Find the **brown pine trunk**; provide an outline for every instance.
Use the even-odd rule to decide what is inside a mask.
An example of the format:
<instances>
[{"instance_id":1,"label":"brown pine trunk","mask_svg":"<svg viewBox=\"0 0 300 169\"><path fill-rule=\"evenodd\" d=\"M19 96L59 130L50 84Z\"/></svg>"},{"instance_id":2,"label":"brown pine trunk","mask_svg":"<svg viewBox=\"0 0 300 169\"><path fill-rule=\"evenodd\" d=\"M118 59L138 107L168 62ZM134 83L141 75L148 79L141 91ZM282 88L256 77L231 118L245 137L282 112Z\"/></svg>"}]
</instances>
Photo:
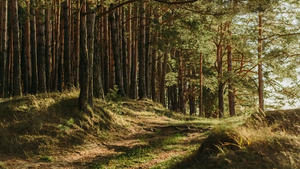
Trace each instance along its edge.
<instances>
[{"instance_id":1,"label":"brown pine trunk","mask_svg":"<svg viewBox=\"0 0 300 169\"><path fill-rule=\"evenodd\" d=\"M91 4L89 3L87 3L87 12L91 14L88 14L87 17L87 37L88 55L88 59L89 71L88 69L89 74L88 85L89 85L88 94L88 103L92 108L93 106L93 69L94 51L94 43L95 37L94 39L95 32L94 34L95 22L95 13L90 13L94 10L91 9Z\"/></svg>"},{"instance_id":2,"label":"brown pine trunk","mask_svg":"<svg viewBox=\"0 0 300 169\"><path fill-rule=\"evenodd\" d=\"M63 64L64 48L64 22L63 9L61 8L59 8L60 12L62 15L60 17L60 25L59 30L60 28L60 33L58 51L58 62L57 68L58 66L57 72L58 70L57 79L58 77L57 86L58 91L62 92L63 90Z\"/></svg>"},{"instance_id":3,"label":"brown pine trunk","mask_svg":"<svg viewBox=\"0 0 300 169\"><path fill-rule=\"evenodd\" d=\"M145 37L145 0L141 0L139 6L140 19L139 28L139 83L138 87L139 91L139 98L140 100L146 98L147 98L146 91L146 81L145 62Z\"/></svg>"},{"instance_id":4,"label":"brown pine trunk","mask_svg":"<svg viewBox=\"0 0 300 169\"><path fill-rule=\"evenodd\" d=\"M95 23L95 27L94 30L95 30L94 34L95 40L94 39L95 46L94 50L95 50L94 54L93 67L93 94L95 98L104 99L104 94L102 82L102 70L100 64L101 66L101 51L102 47L100 42L101 38L98 37L98 33L97 32L99 24L99 19L96 19Z\"/></svg>"},{"instance_id":5,"label":"brown pine trunk","mask_svg":"<svg viewBox=\"0 0 300 169\"><path fill-rule=\"evenodd\" d=\"M153 49L152 56L151 73L151 89L152 99L155 103L156 99L156 76L155 78L156 72L156 63L157 55L156 57L157 53L157 44L156 46L157 39L157 35L156 31L153 35Z\"/></svg>"},{"instance_id":6,"label":"brown pine trunk","mask_svg":"<svg viewBox=\"0 0 300 169\"><path fill-rule=\"evenodd\" d=\"M1 42L0 49L1 47L0 60L0 97L4 98L5 97L7 96L7 87L6 89L7 83L7 76L6 78L7 72L7 57L8 51L7 53L8 40L7 27L8 21L7 23L8 17L8 9L7 11L8 6L8 2L7 0L3 0L1 5L2 9L2 15L0 18L2 23L0 29Z\"/></svg>"},{"instance_id":7,"label":"brown pine trunk","mask_svg":"<svg viewBox=\"0 0 300 169\"><path fill-rule=\"evenodd\" d=\"M56 66L56 23L57 25L56 20L56 1L54 0L52 6L52 16L54 20L53 22L52 20L52 58L51 62L52 66L51 73L51 91L55 91L56 89L54 83L55 83L55 79L56 75L55 76Z\"/></svg>"},{"instance_id":8,"label":"brown pine trunk","mask_svg":"<svg viewBox=\"0 0 300 169\"><path fill-rule=\"evenodd\" d=\"M38 91L42 93L46 92L47 91L46 84L46 71L45 73L46 66L45 62L46 58L45 53L45 25L43 21L44 19L45 14L45 10L43 6L44 2L45 1L41 1L41 5L37 11L37 49L38 67Z\"/></svg>"},{"instance_id":9,"label":"brown pine trunk","mask_svg":"<svg viewBox=\"0 0 300 169\"><path fill-rule=\"evenodd\" d=\"M77 15L76 22L76 35L75 42L76 40L75 49L75 63L74 65L75 69L74 78L75 76L74 83L75 87L78 88L79 88L79 65L80 49L80 0L77 0L77 13L76 17Z\"/></svg>"},{"instance_id":10,"label":"brown pine trunk","mask_svg":"<svg viewBox=\"0 0 300 169\"><path fill-rule=\"evenodd\" d=\"M223 117L224 113L224 102L223 85L224 85L222 80L223 76L222 58L222 49L223 35L223 27L222 24L219 28L220 34L220 40L217 45L217 56L218 80L218 97L219 103L218 108L219 114L219 118Z\"/></svg>"},{"instance_id":11,"label":"brown pine trunk","mask_svg":"<svg viewBox=\"0 0 300 169\"><path fill-rule=\"evenodd\" d=\"M162 69L160 83L160 103L164 106L166 106L165 101L165 89L166 85L165 78L167 65L168 57L168 48L167 50L164 54L164 61L162 65Z\"/></svg>"},{"instance_id":12,"label":"brown pine trunk","mask_svg":"<svg viewBox=\"0 0 300 169\"><path fill-rule=\"evenodd\" d=\"M262 39L262 34L263 30L262 19L263 15L261 11L259 14L259 37L258 44L259 42L258 53L258 59L259 63L258 65L259 87L258 91L259 93L259 109L263 111L264 111L264 86L262 70Z\"/></svg>"},{"instance_id":13,"label":"brown pine trunk","mask_svg":"<svg viewBox=\"0 0 300 169\"><path fill-rule=\"evenodd\" d=\"M102 41L103 45L104 57L103 59L104 63L103 71L104 76L103 85L104 93L105 95L108 94L109 90L109 78L110 80L109 73L109 57L110 59L109 51L108 42L109 44L108 33L108 26L107 15L104 15L103 18L103 43ZM103 12L106 12L106 8L105 9L104 7Z\"/></svg>"},{"instance_id":14,"label":"brown pine trunk","mask_svg":"<svg viewBox=\"0 0 300 169\"><path fill-rule=\"evenodd\" d=\"M130 88L131 94L131 99L136 99L137 95L137 66L138 48L138 42L137 37L138 39L137 32L136 28L137 30L138 17L137 12L138 14L138 9L137 4L135 4L134 9L134 14L133 27L132 36L133 40L132 47L132 55L131 78Z\"/></svg>"},{"instance_id":15,"label":"brown pine trunk","mask_svg":"<svg viewBox=\"0 0 300 169\"><path fill-rule=\"evenodd\" d=\"M118 41L117 22L118 21L117 19L118 17L116 11L114 11L109 14L109 19L111 26L111 43L112 49L114 49L113 53L114 57L115 75L115 82L118 87L118 94L122 95L120 96L125 96L123 83L122 72L121 74L122 69L121 64L121 57L119 51L120 51L120 47ZM111 6L112 8L112 5Z\"/></svg>"},{"instance_id":16,"label":"brown pine trunk","mask_svg":"<svg viewBox=\"0 0 300 169\"><path fill-rule=\"evenodd\" d=\"M11 12L12 21L13 37L13 96L20 96L22 95L21 84L21 58L20 47L19 30L19 26L18 7L18 1L16 0L12 0L11 3L11 8L12 14Z\"/></svg>"},{"instance_id":17,"label":"brown pine trunk","mask_svg":"<svg viewBox=\"0 0 300 169\"><path fill-rule=\"evenodd\" d=\"M194 115L196 113L195 98L195 86L191 80L189 82L189 103L190 111L190 115ZM190 79L193 79L195 76L195 71L193 70L190 70L190 72L193 72L189 74L191 75Z\"/></svg>"},{"instance_id":18,"label":"brown pine trunk","mask_svg":"<svg viewBox=\"0 0 300 169\"><path fill-rule=\"evenodd\" d=\"M128 84L127 89L127 94L130 95L129 91L130 87L131 71L131 66L132 50L132 38L131 21L131 4L129 4L127 8L127 14L126 18L127 24L127 63L128 61L127 66L128 64L127 69L127 81L126 83Z\"/></svg>"},{"instance_id":19,"label":"brown pine trunk","mask_svg":"<svg viewBox=\"0 0 300 169\"><path fill-rule=\"evenodd\" d=\"M50 62L52 54L51 53L51 19L50 20L51 14L51 5L47 6L45 13L46 13L45 24L45 41L46 39L45 53L46 75L46 83L47 91L50 92L51 86L51 62Z\"/></svg>"},{"instance_id":20,"label":"brown pine trunk","mask_svg":"<svg viewBox=\"0 0 300 169\"><path fill-rule=\"evenodd\" d=\"M179 74L178 78L179 78L178 82L179 88L178 86L179 90L179 97L178 95L179 103L179 110L184 114L186 113L185 108L185 101L184 94L185 90L184 77L184 59L182 54L180 51L179 56Z\"/></svg>"},{"instance_id":21,"label":"brown pine trunk","mask_svg":"<svg viewBox=\"0 0 300 169\"><path fill-rule=\"evenodd\" d=\"M233 78L229 77L228 82L228 92L229 108L230 116L234 116L235 114L235 104L234 89L231 83L232 83L232 79ZM230 28L230 23L228 24L229 40L229 44L227 46L227 59L228 69L228 73L229 73L231 77L232 75L232 48L230 42L231 42L230 37L231 39L231 33L229 29L230 29L229 26Z\"/></svg>"},{"instance_id":22,"label":"brown pine trunk","mask_svg":"<svg viewBox=\"0 0 300 169\"><path fill-rule=\"evenodd\" d=\"M199 80L199 91L200 89L199 96L199 116L204 116L203 113L203 53L200 53L200 65Z\"/></svg>"},{"instance_id":23,"label":"brown pine trunk","mask_svg":"<svg viewBox=\"0 0 300 169\"><path fill-rule=\"evenodd\" d=\"M31 43L30 44L31 48L30 53L31 51L31 61L32 77L31 92L32 94L36 94L38 91L38 76L37 59L37 52L36 35L36 16L35 7L36 3L35 0L31 0L30 2L31 6L30 12L31 14L30 27L30 39Z\"/></svg>"},{"instance_id":24,"label":"brown pine trunk","mask_svg":"<svg viewBox=\"0 0 300 169\"><path fill-rule=\"evenodd\" d=\"M79 110L88 111L88 103L89 83L89 63L88 58L87 39L87 26L86 15L83 14L86 13L86 0L82 0L81 14L80 27L80 69L79 73L80 81L80 94L78 102Z\"/></svg>"},{"instance_id":25,"label":"brown pine trunk","mask_svg":"<svg viewBox=\"0 0 300 169\"><path fill-rule=\"evenodd\" d=\"M159 98L161 98L160 94L161 96L160 89L161 84L162 72L162 52L159 52L158 59L158 63L157 68L158 66L157 70L158 68L158 75L157 79L158 83L158 89L157 91L158 95L158 99L160 100L158 100L161 104L161 99Z\"/></svg>"},{"instance_id":26,"label":"brown pine trunk","mask_svg":"<svg viewBox=\"0 0 300 169\"><path fill-rule=\"evenodd\" d=\"M63 60L64 66L64 84L67 90L70 90L72 86L71 77L71 57L70 53L71 45L70 41L71 31L70 27L71 29L70 23L71 25L70 19L70 15L69 11L70 5L70 0L66 0L64 3L63 8L64 14L63 12L64 24L64 62Z\"/></svg>"},{"instance_id":27,"label":"brown pine trunk","mask_svg":"<svg viewBox=\"0 0 300 169\"><path fill-rule=\"evenodd\" d=\"M123 70L122 75L123 73L123 78L124 92L127 97L128 93L128 83L127 62L127 46L126 29L125 18L126 20L125 13L125 8L122 9L121 18L121 23L122 33L121 31L122 37L122 59L123 63L122 66Z\"/></svg>"}]
</instances>

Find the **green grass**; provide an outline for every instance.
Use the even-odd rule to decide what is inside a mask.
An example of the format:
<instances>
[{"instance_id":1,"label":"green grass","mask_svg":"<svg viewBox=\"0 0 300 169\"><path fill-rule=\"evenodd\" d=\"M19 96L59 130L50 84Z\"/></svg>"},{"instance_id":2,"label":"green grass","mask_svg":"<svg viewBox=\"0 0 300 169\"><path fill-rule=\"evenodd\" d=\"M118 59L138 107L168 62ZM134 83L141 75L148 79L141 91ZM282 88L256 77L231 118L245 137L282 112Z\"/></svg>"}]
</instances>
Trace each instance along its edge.
<instances>
[{"instance_id":1,"label":"green grass","mask_svg":"<svg viewBox=\"0 0 300 169\"><path fill-rule=\"evenodd\" d=\"M117 168L121 168L132 167L138 164L144 163L153 159L156 158L158 153L164 152L164 148L170 145L173 145L178 143L182 140L186 138L186 137L181 134L177 133L169 138L163 140L159 140L154 143L143 146L139 146L135 148L133 148L128 151L116 156L111 159L99 162L99 163L91 165L93 166L91 167L97 169L108 168L112 169Z\"/></svg>"}]
</instances>

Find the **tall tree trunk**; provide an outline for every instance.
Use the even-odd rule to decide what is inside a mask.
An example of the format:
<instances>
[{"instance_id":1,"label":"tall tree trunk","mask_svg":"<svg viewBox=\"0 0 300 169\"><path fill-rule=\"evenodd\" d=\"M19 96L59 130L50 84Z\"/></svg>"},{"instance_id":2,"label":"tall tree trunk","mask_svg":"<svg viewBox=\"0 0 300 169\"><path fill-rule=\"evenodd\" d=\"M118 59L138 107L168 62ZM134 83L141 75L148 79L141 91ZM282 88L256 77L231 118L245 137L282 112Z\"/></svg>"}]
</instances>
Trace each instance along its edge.
<instances>
[{"instance_id":1,"label":"tall tree trunk","mask_svg":"<svg viewBox=\"0 0 300 169\"><path fill-rule=\"evenodd\" d=\"M179 56L179 77L178 75L179 81L178 83L179 87L179 110L184 114L186 113L185 108L185 99L184 94L185 90L184 77L184 59L182 54L180 51Z\"/></svg>"},{"instance_id":2,"label":"tall tree trunk","mask_svg":"<svg viewBox=\"0 0 300 169\"><path fill-rule=\"evenodd\" d=\"M30 11L31 15L30 26L30 36L31 44L30 42L31 51L30 49L31 55L31 61L32 77L31 92L32 94L36 94L38 91L38 77L37 60L37 52L36 35L36 16L35 7L36 3L35 0L31 0L30 3L31 7Z\"/></svg>"},{"instance_id":3,"label":"tall tree trunk","mask_svg":"<svg viewBox=\"0 0 300 169\"><path fill-rule=\"evenodd\" d=\"M70 35L71 37L71 30L70 11L70 0L66 0L64 3L64 12L63 16L64 20L64 63L64 84L66 87L66 89L70 90L72 86L71 77L71 57L70 53L71 45L70 39L71 41Z\"/></svg>"},{"instance_id":4,"label":"tall tree trunk","mask_svg":"<svg viewBox=\"0 0 300 169\"><path fill-rule=\"evenodd\" d=\"M57 84L58 82L57 87L58 91L62 92L63 90L63 65L64 49L64 23L63 8L59 8L60 12L62 15L60 17L60 28L59 26L60 32L58 52L59 56L58 57L58 66L57 64L58 70L57 68L58 72L57 78L58 78Z\"/></svg>"},{"instance_id":5,"label":"tall tree trunk","mask_svg":"<svg viewBox=\"0 0 300 169\"><path fill-rule=\"evenodd\" d=\"M13 73L13 96L20 96L22 95L21 84L21 59L20 47L19 30L19 26L18 7L18 1L16 0L12 0L11 9L12 13L11 14L12 20L13 38Z\"/></svg>"},{"instance_id":6,"label":"tall tree trunk","mask_svg":"<svg viewBox=\"0 0 300 169\"><path fill-rule=\"evenodd\" d=\"M218 77L218 95L219 103L218 108L219 114L219 118L223 117L224 113L224 102L223 85L223 75L222 58L222 45L224 33L223 32L223 25L221 24L220 28L219 26L220 35L220 39L218 43L217 45L216 43L217 49L217 59Z\"/></svg>"},{"instance_id":7,"label":"tall tree trunk","mask_svg":"<svg viewBox=\"0 0 300 169\"><path fill-rule=\"evenodd\" d=\"M51 62L52 66L51 73L51 91L55 91L56 89L55 84L54 86L55 80L56 74L55 76L56 68L56 61L57 63L56 58L56 23L57 25L56 18L56 1L54 0L52 3L52 16L54 20L52 22L52 45L51 43L52 47L51 46L52 50L52 57L51 55L52 59Z\"/></svg>"},{"instance_id":8,"label":"tall tree trunk","mask_svg":"<svg viewBox=\"0 0 300 169\"><path fill-rule=\"evenodd\" d=\"M29 94L31 87L31 79L32 75L31 66L31 62L30 45L30 17L28 16L26 17L25 26L25 50L26 64L26 68L28 76L27 79L28 83L28 87L27 91ZM28 1L26 1L26 11L29 15L30 11L30 2Z\"/></svg>"},{"instance_id":9,"label":"tall tree trunk","mask_svg":"<svg viewBox=\"0 0 300 169\"><path fill-rule=\"evenodd\" d=\"M37 14L37 48L38 66L38 88L39 92L43 93L47 91L46 84L46 75L45 68L46 70L45 63L46 58L45 53L45 24L43 23L45 14L45 10L43 4L44 6L44 1L42 0L39 8Z\"/></svg>"},{"instance_id":10,"label":"tall tree trunk","mask_svg":"<svg viewBox=\"0 0 300 169\"><path fill-rule=\"evenodd\" d=\"M258 41L259 45L258 50L258 60L259 62L258 67L259 89L258 88L259 96L259 110L260 108L263 112L264 110L264 84L263 80L262 65L262 35L263 29L262 20L263 14L261 11L259 14L259 37Z\"/></svg>"},{"instance_id":11,"label":"tall tree trunk","mask_svg":"<svg viewBox=\"0 0 300 169\"><path fill-rule=\"evenodd\" d=\"M51 19L50 20L51 14L51 7L52 6L48 5L45 12L46 13L45 20L45 41L46 39L45 53L46 75L46 83L47 91L50 92L51 86L51 73L50 75L51 69L51 62L50 62L52 54L51 53Z\"/></svg>"},{"instance_id":12,"label":"tall tree trunk","mask_svg":"<svg viewBox=\"0 0 300 169\"><path fill-rule=\"evenodd\" d=\"M7 88L6 90L7 82L7 76L6 78L7 72L7 57L8 51L7 53L8 39L7 29L8 19L8 9L7 11L8 6L8 2L7 0L3 0L1 5L2 7L2 16L0 19L2 20L1 22L2 24L0 30L0 35L2 38L2 42L0 48L1 48L0 59L0 97L4 98L5 97L7 96Z\"/></svg>"},{"instance_id":13,"label":"tall tree trunk","mask_svg":"<svg viewBox=\"0 0 300 169\"><path fill-rule=\"evenodd\" d=\"M79 65L80 49L80 0L77 0L77 10L76 27L76 35L75 42L76 40L75 49L75 65L74 63L75 68L75 72L74 76L75 76L74 84L76 88L79 88Z\"/></svg>"},{"instance_id":14,"label":"tall tree trunk","mask_svg":"<svg viewBox=\"0 0 300 169\"><path fill-rule=\"evenodd\" d=\"M140 12L140 18L139 37L139 87L138 85L139 93L139 99L143 99L147 97L146 92L146 88L145 63L145 0L141 0L140 3L139 14Z\"/></svg>"},{"instance_id":15,"label":"tall tree trunk","mask_svg":"<svg viewBox=\"0 0 300 169\"><path fill-rule=\"evenodd\" d=\"M155 78L156 72L156 63L157 55L156 57L157 53L157 44L156 46L157 38L157 33L155 32L153 36L153 49L152 56L151 73L151 89L152 99L155 103L156 99L156 76Z\"/></svg>"},{"instance_id":16,"label":"tall tree trunk","mask_svg":"<svg viewBox=\"0 0 300 169\"><path fill-rule=\"evenodd\" d=\"M229 108L230 116L234 116L235 114L235 104L234 89L232 85L232 77L231 79L232 73L232 48L230 42L231 44L231 38L230 23L228 23L229 42L229 44L227 46L227 58L228 68L228 72L230 75L229 79L228 80L228 92Z\"/></svg>"},{"instance_id":17,"label":"tall tree trunk","mask_svg":"<svg viewBox=\"0 0 300 169\"><path fill-rule=\"evenodd\" d=\"M132 39L133 43L132 44L132 59L131 64L132 62L131 69L131 81L130 83L131 99L135 99L137 96L137 61L138 51L137 46L138 48L138 44L137 37L138 39L136 28L137 28L138 18L138 14L137 16L138 10L137 4L135 4L134 9L134 17L133 24Z\"/></svg>"},{"instance_id":18,"label":"tall tree trunk","mask_svg":"<svg viewBox=\"0 0 300 169\"><path fill-rule=\"evenodd\" d=\"M128 93L128 81L127 64L127 52L126 50L127 46L126 29L125 18L126 20L125 13L125 8L122 9L121 18L121 19L122 37L121 35L122 39L122 56L123 60L122 58L123 64L123 78L124 92L127 97Z\"/></svg>"},{"instance_id":19,"label":"tall tree trunk","mask_svg":"<svg viewBox=\"0 0 300 169\"><path fill-rule=\"evenodd\" d=\"M114 54L115 78L115 82L119 89L118 92L121 96L125 96L123 82L122 74L121 71L122 71L121 64L121 57L119 52L118 51L120 50L118 42L118 41L117 22L119 17L115 11L114 11L109 14L109 19L111 26L111 41L112 49L114 49L113 54ZM111 6L112 8L112 5Z\"/></svg>"},{"instance_id":20,"label":"tall tree trunk","mask_svg":"<svg viewBox=\"0 0 300 169\"><path fill-rule=\"evenodd\" d=\"M195 100L195 86L191 80L190 80L189 87L189 101L190 111L190 115L194 115L196 113ZM190 70L192 71L191 76L190 78L193 79L195 76L195 70Z\"/></svg>"},{"instance_id":21,"label":"tall tree trunk","mask_svg":"<svg viewBox=\"0 0 300 169\"><path fill-rule=\"evenodd\" d=\"M151 67L150 62L151 62L150 55L151 50L150 49L150 28L152 20L150 19L151 13L151 7L147 6L149 7L145 10L147 11L146 18L146 23L145 40L145 77L146 89L146 93L147 97L150 97L150 81L151 83L150 72Z\"/></svg>"},{"instance_id":22,"label":"tall tree trunk","mask_svg":"<svg viewBox=\"0 0 300 169\"><path fill-rule=\"evenodd\" d=\"M87 5L87 12L91 14L88 14L87 17L87 39L88 53L89 77L88 83L89 87L88 91L88 103L92 108L93 106L93 69L94 51L94 43L95 37L94 39L95 17L95 13L90 13L94 10L91 9L91 5L89 2Z\"/></svg>"},{"instance_id":23,"label":"tall tree trunk","mask_svg":"<svg viewBox=\"0 0 300 169\"><path fill-rule=\"evenodd\" d=\"M131 68L132 62L131 64L132 52L132 39L131 16L131 4L129 4L127 8L127 13L126 17L127 25L127 59L128 61L127 65L128 63L127 70L127 82L125 83L129 84L127 86L127 95L130 95L129 91L130 87L131 72Z\"/></svg>"},{"instance_id":24,"label":"tall tree trunk","mask_svg":"<svg viewBox=\"0 0 300 169\"><path fill-rule=\"evenodd\" d=\"M87 38L87 28L86 15L83 14L86 13L86 0L82 0L81 14L80 27L80 70L79 74L80 80L80 94L78 103L79 109L79 110L88 111L88 102L89 84L89 64L88 57Z\"/></svg>"},{"instance_id":25,"label":"tall tree trunk","mask_svg":"<svg viewBox=\"0 0 300 169\"><path fill-rule=\"evenodd\" d=\"M103 83L104 87L103 87L105 96L109 91L109 59L110 58L108 45L109 41L108 34L108 26L107 15L104 15L103 18L103 36L103 43L104 63L104 68L103 66L104 72L104 78ZM105 9L104 7L103 12L106 12L106 8Z\"/></svg>"},{"instance_id":26,"label":"tall tree trunk","mask_svg":"<svg viewBox=\"0 0 300 169\"><path fill-rule=\"evenodd\" d=\"M93 94L95 98L104 99L104 94L102 82L102 70L100 64L101 66L101 53L102 47L100 43L101 38L98 38L98 32L97 32L99 24L98 25L99 19L96 19L95 24L95 29L94 27L95 33L94 31L95 38L94 43L95 49L94 47L95 53L94 51L93 69Z\"/></svg>"},{"instance_id":27,"label":"tall tree trunk","mask_svg":"<svg viewBox=\"0 0 300 169\"><path fill-rule=\"evenodd\" d=\"M164 106L166 106L165 101L165 92L166 82L165 80L166 72L168 57L168 48L167 50L164 54L164 61L162 65L162 69L160 83L161 84L160 87L160 103Z\"/></svg>"},{"instance_id":28,"label":"tall tree trunk","mask_svg":"<svg viewBox=\"0 0 300 169\"><path fill-rule=\"evenodd\" d=\"M203 116L203 53L200 53L200 65L199 80L199 91L200 89L199 96L199 116Z\"/></svg>"}]
</instances>

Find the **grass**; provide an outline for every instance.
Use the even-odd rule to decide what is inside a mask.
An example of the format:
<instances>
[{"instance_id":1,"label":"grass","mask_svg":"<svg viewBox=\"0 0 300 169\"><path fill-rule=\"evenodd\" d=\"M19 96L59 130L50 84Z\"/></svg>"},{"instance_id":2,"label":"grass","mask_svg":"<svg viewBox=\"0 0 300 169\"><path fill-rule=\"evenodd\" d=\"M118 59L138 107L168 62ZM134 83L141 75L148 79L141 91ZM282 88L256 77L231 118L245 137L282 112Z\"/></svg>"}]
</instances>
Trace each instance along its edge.
<instances>
[{"instance_id":1,"label":"grass","mask_svg":"<svg viewBox=\"0 0 300 169\"><path fill-rule=\"evenodd\" d=\"M207 169L212 168L229 169L234 168L267 169L271 168L294 169L300 168L300 110L276 111L255 113L250 116L227 117L220 119L207 119L194 116L188 116L166 110L161 105L148 100L138 101L120 98L115 102L104 102L95 98L95 110L90 114L86 114L77 110L78 90L67 93L53 93L34 96L30 95L20 98L0 100L0 168L18 168L17 165L10 167L15 162L6 156L30 159L33 165L37 163L49 164L49 167L56 167L67 164L73 167L85 166L91 168L168 168Z\"/></svg>"},{"instance_id":2,"label":"grass","mask_svg":"<svg viewBox=\"0 0 300 169\"><path fill-rule=\"evenodd\" d=\"M300 114L299 110L295 110L291 111L279 111L269 112L265 115L259 114L255 114L251 117L247 119L245 123L237 126L223 125L217 127L212 130L209 135L202 143L201 147L195 152L180 162L175 164L170 168L212 168L229 169L238 168L261 169L277 168L288 169L296 169L300 168L300 142L299 131L295 130L299 124L300 119L298 119ZM294 123L286 123L292 121Z\"/></svg>"}]
</instances>

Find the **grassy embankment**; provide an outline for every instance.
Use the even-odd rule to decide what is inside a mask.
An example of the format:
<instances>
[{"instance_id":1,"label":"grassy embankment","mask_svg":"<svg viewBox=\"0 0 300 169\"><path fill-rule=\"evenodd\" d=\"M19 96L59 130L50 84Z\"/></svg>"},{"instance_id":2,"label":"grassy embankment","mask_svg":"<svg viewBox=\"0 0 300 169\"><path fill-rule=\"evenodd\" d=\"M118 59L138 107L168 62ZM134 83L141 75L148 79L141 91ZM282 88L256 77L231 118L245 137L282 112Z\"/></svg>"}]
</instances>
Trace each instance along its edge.
<instances>
[{"instance_id":1,"label":"grassy embankment","mask_svg":"<svg viewBox=\"0 0 300 169\"><path fill-rule=\"evenodd\" d=\"M19 166L51 168L176 168L293 168L300 168L300 142L299 137L300 125L300 114L298 110L279 112L268 112L267 115L261 114L253 114L250 118L242 117L226 118L219 120L185 116L168 111L158 104L148 101L138 101L126 100L108 103L95 99L95 110L92 115L87 115L77 110L77 103L78 91L67 93L55 93L4 100L0 101L0 168L15 168Z\"/></svg>"}]
</instances>

